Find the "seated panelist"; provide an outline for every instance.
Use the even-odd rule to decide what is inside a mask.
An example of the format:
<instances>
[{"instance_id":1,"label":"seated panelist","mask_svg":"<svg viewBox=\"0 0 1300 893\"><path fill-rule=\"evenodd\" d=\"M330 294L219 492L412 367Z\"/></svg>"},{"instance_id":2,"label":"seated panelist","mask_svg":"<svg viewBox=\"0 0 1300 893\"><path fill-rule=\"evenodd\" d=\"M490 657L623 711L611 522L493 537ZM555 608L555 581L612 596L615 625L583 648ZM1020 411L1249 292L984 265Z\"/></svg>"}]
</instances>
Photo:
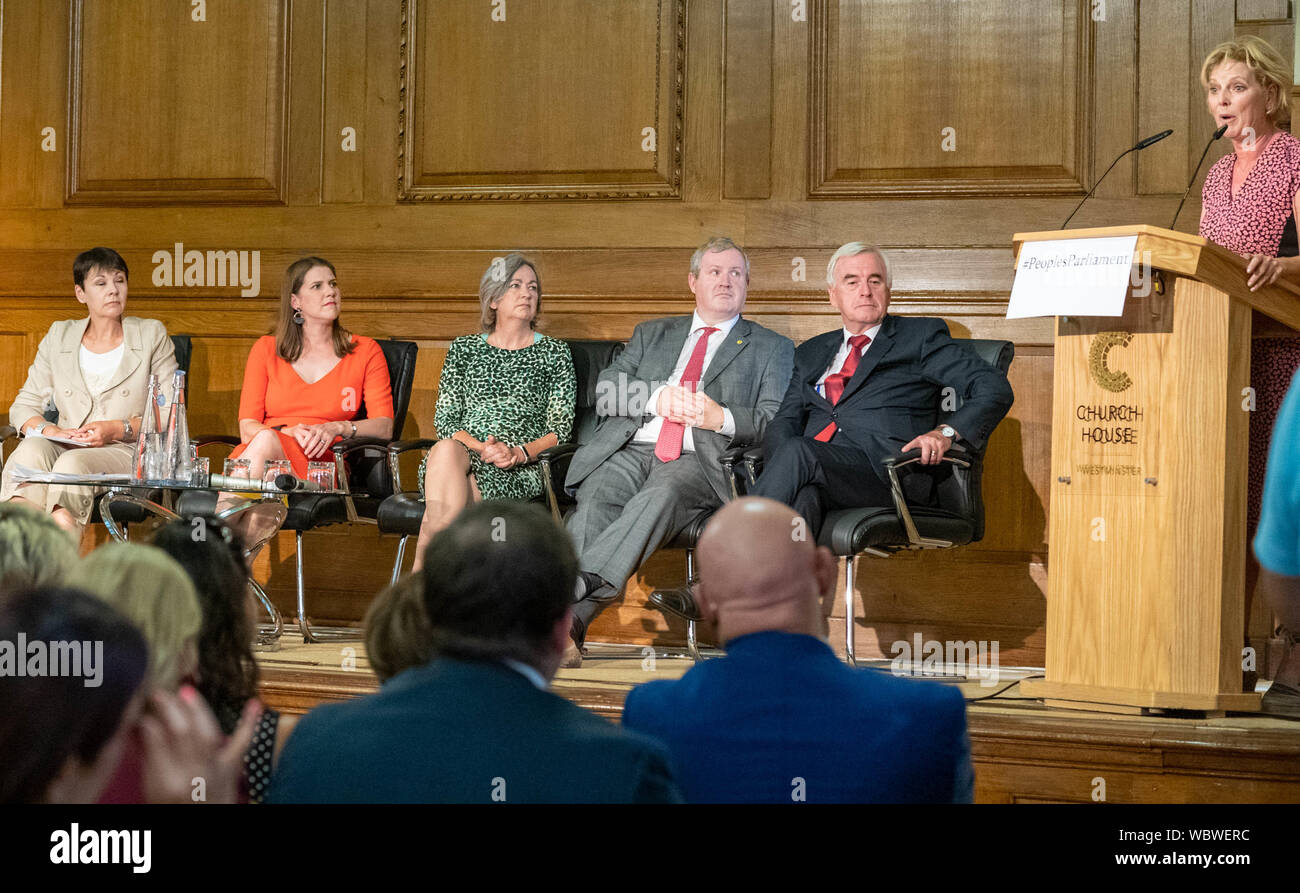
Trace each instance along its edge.
<instances>
[{"instance_id":1,"label":"seated panelist","mask_svg":"<svg viewBox=\"0 0 1300 893\"><path fill-rule=\"evenodd\" d=\"M766 430L764 468L752 493L788 504L807 520L815 537L827 512L833 509L892 503L884 458L918 448L922 464L935 465L958 440L980 450L1013 403L1013 393L1004 375L953 340L941 319L887 315L893 278L883 253L858 241L839 247L828 264L827 279L830 302L840 313L843 328L811 338L796 350L794 373L780 409ZM945 390L950 388L964 402L946 425L936 425Z\"/></svg>"},{"instance_id":2,"label":"seated panelist","mask_svg":"<svg viewBox=\"0 0 1300 893\"><path fill-rule=\"evenodd\" d=\"M386 438L392 434L393 410L387 362L375 340L350 333L339 322L341 297L332 263L319 257L305 257L291 264L284 275L280 307L274 334L261 337L251 349L246 367L239 409L240 444L230 456L249 458L251 479L260 481L267 461L288 458L297 477L306 478L308 460L332 461L331 445L346 437L363 436ZM236 524L245 543L254 549L276 532L276 527L256 518ZM223 493L217 510L229 508L241 497ZM364 404L368 418L353 421Z\"/></svg>"},{"instance_id":3,"label":"seated panelist","mask_svg":"<svg viewBox=\"0 0 1300 893\"><path fill-rule=\"evenodd\" d=\"M565 343L534 331L541 300L541 283L533 263L516 252L494 260L479 282L482 332L453 340L440 374L435 420L440 439L424 458L419 475L425 506L413 569L422 569L426 544L470 502L501 499L531 500L543 492L538 453L568 438L574 421L576 385L571 353Z\"/></svg>"},{"instance_id":4,"label":"seated panelist","mask_svg":"<svg viewBox=\"0 0 1300 893\"><path fill-rule=\"evenodd\" d=\"M87 311L86 318L55 322L41 342L26 379L9 410L10 423L25 437L6 463L0 486L0 500L27 504L50 514L61 527L79 536L92 511L96 488L15 482L11 474L15 466L73 474L130 472L150 375L156 375L165 396L170 400L173 374L177 367L173 344L160 321L125 316L128 288L128 268L122 257L113 249L98 247L79 254L73 262L74 294ZM43 414L51 401L58 412L58 423L47 422ZM74 441L71 445L51 439L57 437Z\"/></svg>"}]
</instances>

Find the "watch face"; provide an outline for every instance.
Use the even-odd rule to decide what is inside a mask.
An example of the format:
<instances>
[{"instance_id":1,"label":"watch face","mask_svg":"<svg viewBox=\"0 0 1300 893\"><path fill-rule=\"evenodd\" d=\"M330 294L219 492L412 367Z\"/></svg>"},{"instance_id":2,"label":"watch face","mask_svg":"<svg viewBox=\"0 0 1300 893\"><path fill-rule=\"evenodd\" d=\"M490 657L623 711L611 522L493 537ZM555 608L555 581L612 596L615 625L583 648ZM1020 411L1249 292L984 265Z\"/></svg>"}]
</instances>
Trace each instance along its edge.
<instances>
[{"instance_id":1,"label":"watch face","mask_svg":"<svg viewBox=\"0 0 1300 893\"><path fill-rule=\"evenodd\" d=\"M951 438L956 434L955 429L947 425L945 425L940 428L940 433L946 437Z\"/></svg>"}]
</instances>

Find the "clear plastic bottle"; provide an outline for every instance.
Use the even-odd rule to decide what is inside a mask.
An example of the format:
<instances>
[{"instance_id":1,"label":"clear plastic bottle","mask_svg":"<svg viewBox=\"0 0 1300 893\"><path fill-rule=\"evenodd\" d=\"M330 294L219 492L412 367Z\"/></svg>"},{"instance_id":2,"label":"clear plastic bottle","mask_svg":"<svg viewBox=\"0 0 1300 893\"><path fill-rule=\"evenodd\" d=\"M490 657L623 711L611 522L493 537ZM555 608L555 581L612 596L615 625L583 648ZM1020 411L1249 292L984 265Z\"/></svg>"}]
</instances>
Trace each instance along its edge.
<instances>
[{"instance_id":1,"label":"clear plastic bottle","mask_svg":"<svg viewBox=\"0 0 1300 893\"><path fill-rule=\"evenodd\" d=\"M151 374L148 379L146 403L144 407L143 416L137 436L137 442L133 467L133 478L139 482L149 479L148 451L151 443L157 445L157 436L161 430L159 415L159 404L161 396L159 383L157 375Z\"/></svg>"},{"instance_id":2,"label":"clear plastic bottle","mask_svg":"<svg viewBox=\"0 0 1300 893\"><path fill-rule=\"evenodd\" d=\"M189 440L185 395L186 372L177 369L173 379L173 397L168 418L165 446L168 467L166 477L169 482L189 484L192 476L192 464L189 447Z\"/></svg>"}]
</instances>

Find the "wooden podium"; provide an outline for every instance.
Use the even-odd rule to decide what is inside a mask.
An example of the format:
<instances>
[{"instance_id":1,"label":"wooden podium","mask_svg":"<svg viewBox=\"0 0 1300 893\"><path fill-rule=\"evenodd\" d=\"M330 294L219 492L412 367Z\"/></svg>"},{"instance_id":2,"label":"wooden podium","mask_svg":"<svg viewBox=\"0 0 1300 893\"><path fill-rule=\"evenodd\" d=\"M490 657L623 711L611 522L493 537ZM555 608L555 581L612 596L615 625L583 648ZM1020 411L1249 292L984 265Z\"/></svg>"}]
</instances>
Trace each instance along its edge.
<instances>
[{"instance_id":1,"label":"wooden podium","mask_svg":"<svg viewBox=\"0 0 1300 893\"><path fill-rule=\"evenodd\" d=\"M1057 317L1055 340L1046 658L1046 679L1022 682L1022 692L1056 706L1135 713L1145 710L1258 710L1259 694L1241 692L1249 413L1253 405L1248 387L1253 309L1300 330L1300 291L1286 285L1249 292L1244 259L1197 236L1144 225L1014 235L1017 257L1025 242L1137 235L1135 266L1148 256L1155 283L1144 289L1130 288L1123 317Z\"/></svg>"}]
</instances>

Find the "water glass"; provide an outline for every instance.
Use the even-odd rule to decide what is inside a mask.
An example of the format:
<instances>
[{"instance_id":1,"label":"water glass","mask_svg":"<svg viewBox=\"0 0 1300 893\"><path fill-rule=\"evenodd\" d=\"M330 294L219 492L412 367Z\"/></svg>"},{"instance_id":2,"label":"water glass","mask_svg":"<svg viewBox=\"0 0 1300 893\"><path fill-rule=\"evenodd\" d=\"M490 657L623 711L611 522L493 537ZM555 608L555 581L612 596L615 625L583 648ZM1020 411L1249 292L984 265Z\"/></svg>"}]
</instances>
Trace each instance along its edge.
<instances>
[{"instance_id":1,"label":"water glass","mask_svg":"<svg viewBox=\"0 0 1300 893\"><path fill-rule=\"evenodd\" d=\"M168 479L171 474L171 461L166 449L166 435L162 433L150 433L145 436L145 479L151 481L162 481Z\"/></svg>"},{"instance_id":2,"label":"water glass","mask_svg":"<svg viewBox=\"0 0 1300 893\"><path fill-rule=\"evenodd\" d=\"M207 487L210 482L210 459L207 457L194 457L192 467L191 485L197 487Z\"/></svg>"},{"instance_id":3,"label":"water glass","mask_svg":"<svg viewBox=\"0 0 1300 893\"><path fill-rule=\"evenodd\" d=\"M282 475L294 476L291 460L285 459L275 459L266 461L262 479L265 484L274 485L277 478Z\"/></svg>"},{"instance_id":4,"label":"water glass","mask_svg":"<svg viewBox=\"0 0 1300 893\"><path fill-rule=\"evenodd\" d=\"M335 486L335 466L333 462L321 461L308 461L307 481L318 486L321 490L333 490Z\"/></svg>"},{"instance_id":5,"label":"water glass","mask_svg":"<svg viewBox=\"0 0 1300 893\"><path fill-rule=\"evenodd\" d=\"M240 479L246 481L251 480L251 460L244 458L227 458L224 463L223 470L223 474L228 478Z\"/></svg>"}]
</instances>

